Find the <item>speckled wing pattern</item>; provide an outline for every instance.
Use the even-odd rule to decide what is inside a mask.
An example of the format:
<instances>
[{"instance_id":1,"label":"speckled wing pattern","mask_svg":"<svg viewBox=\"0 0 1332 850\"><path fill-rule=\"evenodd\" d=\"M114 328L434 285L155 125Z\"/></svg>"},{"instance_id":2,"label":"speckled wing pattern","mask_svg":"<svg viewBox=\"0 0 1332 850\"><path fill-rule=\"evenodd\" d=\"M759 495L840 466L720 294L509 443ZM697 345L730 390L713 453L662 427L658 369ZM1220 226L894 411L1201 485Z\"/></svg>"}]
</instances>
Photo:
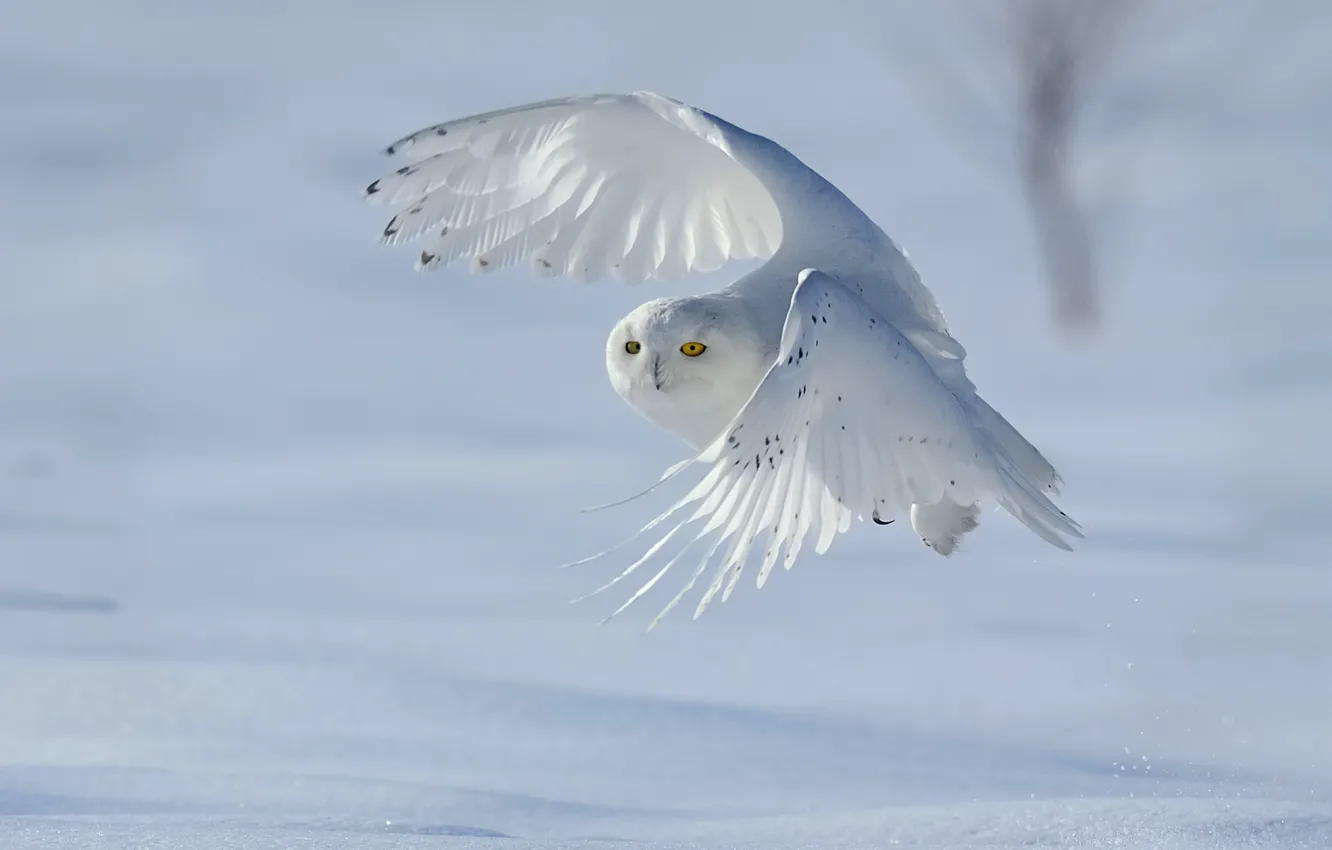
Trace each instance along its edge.
<instances>
[{"instance_id":1,"label":"speckled wing pattern","mask_svg":"<svg viewBox=\"0 0 1332 850\"><path fill-rule=\"evenodd\" d=\"M833 277L811 270L802 273L785 321L779 355L754 394L716 441L692 460L711 468L690 492L639 532L652 530L696 502L694 513L668 529L641 559L595 593L617 584L659 553L669 540L695 523L702 525L692 539L611 616L620 613L654 586L699 542L711 539L686 584L651 625L677 605L713 563L715 572L694 613L699 617L719 592L729 599L756 544L764 554L755 580L761 588L779 559L790 570L808 537L821 554L855 517L904 515L913 503L934 503L946 496L963 505L986 499L995 501L1039 536L1059 548L1070 549L1063 536L1082 537L1079 526L1046 498L1041 482L1032 481L976 419L977 414L945 385L911 342ZM685 469L677 465L662 480Z\"/></svg>"},{"instance_id":2,"label":"speckled wing pattern","mask_svg":"<svg viewBox=\"0 0 1332 850\"><path fill-rule=\"evenodd\" d=\"M564 98L478 115L422 129L386 147L385 153L404 158L404 166L365 187L370 202L389 204L397 211L382 231L382 241L393 244L426 238L416 268L429 269L470 258L472 271L491 271L524 262L543 276L566 275L591 281L609 275L625 282L674 279L692 271L714 271L731 259L768 259L782 241L782 220L775 201L759 178L732 157L724 134L705 114L665 97L645 92Z\"/></svg>"}]
</instances>

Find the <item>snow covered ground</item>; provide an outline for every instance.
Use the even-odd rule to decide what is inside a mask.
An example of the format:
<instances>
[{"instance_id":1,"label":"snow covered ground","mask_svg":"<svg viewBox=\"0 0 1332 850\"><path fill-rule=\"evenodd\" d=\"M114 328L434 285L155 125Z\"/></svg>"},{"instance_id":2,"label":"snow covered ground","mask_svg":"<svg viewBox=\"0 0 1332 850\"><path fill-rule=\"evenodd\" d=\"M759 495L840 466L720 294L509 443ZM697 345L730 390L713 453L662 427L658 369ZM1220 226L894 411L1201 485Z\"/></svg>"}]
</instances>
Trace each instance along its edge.
<instances>
[{"instance_id":1,"label":"snow covered ground","mask_svg":"<svg viewBox=\"0 0 1332 850\"><path fill-rule=\"evenodd\" d=\"M1132 161L1131 203L1103 334L1071 345L1052 331L1024 217L1009 192L932 123L858 7L817 4L755 20L748 5L682 0L647 11L628 3L73 2L7 9L0 40L0 598L0 848L551 847L1332 848L1332 479L1322 442L1330 415L1331 66L1303 26L1258 87L1222 93L1205 111L1172 110ZM411 253L375 245L380 216L358 194L383 169L379 146L433 121L561 94L642 88L662 90L779 140L847 191L908 248L966 347L981 391L1056 460L1067 482L1064 506L1089 532L1073 556L1049 548L1002 514L988 515L965 552L944 562L899 528L862 527L756 592L750 583L698 622L675 616L649 635L642 629L671 586L607 627L594 626L623 596L568 606L623 562L554 568L623 538L663 500L585 516L575 508L628 494L683 454L615 398L602 369L603 336L649 289L410 271ZM737 271L677 286L698 291Z\"/></svg>"}]
</instances>

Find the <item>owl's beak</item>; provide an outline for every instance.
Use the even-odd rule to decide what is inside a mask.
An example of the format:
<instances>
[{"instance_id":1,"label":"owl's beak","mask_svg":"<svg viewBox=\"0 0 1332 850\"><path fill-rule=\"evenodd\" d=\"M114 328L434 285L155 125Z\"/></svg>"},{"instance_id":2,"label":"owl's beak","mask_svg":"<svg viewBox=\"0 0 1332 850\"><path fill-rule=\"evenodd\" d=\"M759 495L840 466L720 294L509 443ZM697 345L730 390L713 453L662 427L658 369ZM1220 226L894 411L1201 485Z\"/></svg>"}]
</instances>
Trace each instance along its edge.
<instances>
[{"instance_id":1,"label":"owl's beak","mask_svg":"<svg viewBox=\"0 0 1332 850\"><path fill-rule=\"evenodd\" d=\"M653 375L655 387L660 392L664 385L664 380L661 371L661 362L659 356L654 355L653 362Z\"/></svg>"}]
</instances>

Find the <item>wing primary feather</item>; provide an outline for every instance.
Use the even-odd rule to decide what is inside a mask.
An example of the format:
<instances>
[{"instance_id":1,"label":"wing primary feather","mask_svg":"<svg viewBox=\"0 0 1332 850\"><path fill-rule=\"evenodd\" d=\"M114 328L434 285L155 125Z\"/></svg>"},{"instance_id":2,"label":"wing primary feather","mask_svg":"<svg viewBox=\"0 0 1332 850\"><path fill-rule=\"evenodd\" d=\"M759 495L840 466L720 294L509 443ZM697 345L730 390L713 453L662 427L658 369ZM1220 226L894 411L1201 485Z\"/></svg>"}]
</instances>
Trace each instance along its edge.
<instances>
[{"instance_id":1,"label":"wing primary feather","mask_svg":"<svg viewBox=\"0 0 1332 850\"><path fill-rule=\"evenodd\" d=\"M756 501L753 505L741 533L723 565L723 570L730 570L730 577L722 594L722 601L727 602L737 585L749 557L753 543L767 526L773 522L775 511L773 504L775 494L780 486L788 465L784 463L779 467L773 459L774 446L765 440L765 455L763 459L770 461L767 469L762 472L764 479ZM780 440L777 445L780 452ZM785 457L779 453L776 457ZM778 429L775 434L781 435Z\"/></svg>"},{"instance_id":2,"label":"wing primary feather","mask_svg":"<svg viewBox=\"0 0 1332 850\"><path fill-rule=\"evenodd\" d=\"M646 524L632 535L609 549L581 559L560 565L562 569L586 564L619 550L638 539L645 533L663 522L682 507L704 496L715 485L721 474L720 468L714 468L687 495ZM675 474L693 459L687 459L671 467L656 486ZM623 501L639 497L635 496ZM614 505L599 506L610 507Z\"/></svg>"},{"instance_id":3,"label":"wing primary feather","mask_svg":"<svg viewBox=\"0 0 1332 850\"><path fill-rule=\"evenodd\" d=\"M712 514L704 528L697 534L697 539L701 539L714 530L720 523L717 518L727 516L740 491L738 484L743 481L743 477L738 481L733 480L722 482L722 486L715 488L691 518L682 522L674 527L643 556L638 563L648 560L678 531L710 511ZM658 582L680 557L678 553L627 601L606 619L616 616ZM714 510L708 506L718 500L722 504ZM623 574L610 582L613 584L625 576Z\"/></svg>"},{"instance_id":4,"label":"wing primary feather","mask_svg":"<svg viewBox=\"0 0 1332 850\"><path fill-rule=\"evenodd\" d=\"M764 482L753 505L749 508L748 516L723 564L723 571L729 571L730 577L722 593L722 603L728 601L741 576L744 567L749 557L753 542L761 531L761 523L766 510L769 493L775 485L778 474L775 469L764 473Z\"/></svg>"},{"instance_id":5,"label":"wing primary feather","mask_svg":"<svg viewBox=\"0 0 1332 850\"><path fill-rule=\"evenodd\" d=\"M821 492L824 485L819 473L824 467L822 439L807 426L802 435L807 445L806 473L799 498L798 507L792 541L788 547L786 559L783 565L785 570L791 570L803 546L805 538L813 526L821 500Z\"/></svg>"},{"instance_id":6,"label":"wing primary feather","mask_svg":"<svg viewBox=\"0 0 1332 850\"><path fill-rule=\"evenodd\" d=\"M407 160L364 188L368 203L395 206L396 214L381 232L381 241L395 244L448 229L447 242L425 247L416 266L422 270L446 265L461 257L473 259L473 271L489 271L529 260L541 276L566 276L591 280L609 275L626 282L674 279L692 271L712 271L735 259L771 258L781 243L784 196L775 192L758 159L740 152L734 131L710 115L661 95L644 92L566 98L504 109L429 126L401 138L383 150Z\"/></svg>"},{"instance_id":7,"label":"wing primary feather","mask_svg":"<svg viewBox=\"0 0 1332 850\"><path fill-rule=\"evenodd\" d=\"M680 530L689 524L685 522L673 527L654 544L639 558L618 575L600 587L578 598L571 600L570 604L577 604L601 593L614 586L637 570L643 564L649 560L666 545L669 540Z\"/></svg>"},{"instance_id":8,"label":"wing primary feather","mask_svg":"<svg viewBox=\"0 0 1332 850\"><path fill-rule=\"evenodd\" d=\"M720 539L734 538L731 546L722 562L718 567L714 579L709 586L695 613L695 619L703 613L721 587L732 561L745 542L745 533L741 532L741 527L747 523L761 492L756 492L753 479L763 475L762 464L758 463L754 474L750 476L744 499L738 510L731 514L729 521Z\"/></svg>"},{"instance_id":9,"label":"wing primary feather","mask_svg":"<svg viewBox=\"0 0 1332 850\"><path fill-rule=\"evenodd\" d=\"M710 550L700 561L686 584L679 592L657 616L649 627L650 631L669 611L675 608L683 598L696 584L698 579L705 570L726 538L726 533L718 536Z\"/></svg>"},{"instance_id":10,"label":"wing primary feather","mask_svg":"<svg viewBox=\"0 0 1332 850\"><path fill-rule=\"evenodd\" d=\"M680 590L654 618L649 625L647 630L652 631L668 613L676 607L696 584L698 579L722 544L724 538L719 537L713 543L708 552L702 557L688 580Z\"/></svg>"},{"instance_id":11,"label":"wing primary feather","mask_svg":"<svg viewBox=\"0 0 1332 850\"><path fill-rule=\"evenodd\" d=\"M659 613L649 625L648 630L652 630L669 612L675 608L684 597L696 584L698 579L705 570L726 539L726 534L717 536L707 553L701 558L689 579L681 589Z\"/></svg>"},{"instance_id":12,"label":"wing primary feather","mask_svg":"<svg viewBox=\"0 0 1332 850\"><path fill-rule=\"evenodd\" d=\"M820 422L823 435L825 462L825 476L822 497L822 524L815 551L821 554L826 552L838 532L842 530L845 496L842 479L843 462L841 456L841 444L840 431L835 429L836 422L824 421L824 415ZM828 407L827 398L820 403L824 408Z\"/></svg>"},{"instance_id":13,"label":"wing primary feather","mask_svg":"<svg viewBox=\"0 0 1332 850\"><path fill-rule=\"evenodd\" d=\"M793 476L795 464L792 459L787 458L779 469L779 477L775 484L760 528L772 527L768 546L756 578L756 587L762 589L772 568L775 564L783 543L781 528L782 513L790 494L790 486Z\"/></svg>"},{"instance_id":14,"label":"wing primary feather","mask_svg":"<svg viewBox=\"0 0 1332 850\"><path fill-rule=\"evenodd\" d=\"M781 518L778 530L784 551L790 551L801 511L805 482L808 475L808 440L803 432L798 428L793 435L790 449L795 457L790 461L794 464L789 487L784 495ZM802 410L800 415L807 415L807 411Z\"/></svg>"},{"instance_id":15,"label":"wing primary feather","mask_svg":"<svg viewBox=\"0 0 1332 850\"><path fill-rule=\"evenodd\" d=\"M838 439L842 461L841 466L843 505L846 510L839 531L846 532L852 519L863 519L864 506L866 502L862 480L862 465L863 461L858 449L859 443L857 435L861 429L854 426L848 430L845 424L846 414L842 408L847 402L843 400L836 402L833 408L838 418L836 435Z\"/></svg>"},{"instance_id":16,"label":"wing primary feather","mask_svg":"<svg viewBox=\"0 0 1332 850\"><path fill-rule=\"evenodd\" d=\"M648 494L676 475L696 460L693 456L680 461L669 467L654 484L642 491L618 501L584 508L579 513L588 513L615 507L621 506Z\"/></svg>"},{"instance_id":17,"label":"wing primary feather","mask_svg":"<svg viewBox=\"0 0 1332 850\"><path fill-rule=\"evenodd\" d=\"M789 496L792 477L797 468L793 456L786 456L784 447L779 447L778 457L782 459L778 466L777 475L759 523L759 534L764 529L771 527L770 539L756 579L756 587L761 589L765 583L781 547L781 538L780 525L784 507ZM787 427L787 434L792 432Z\"/></svg>"},{"instance_id":18,"label":"wing primary feather","mask_svg":"<svg viewBox=\"0 0 1332 850\"><path fill-rule=\"evenodd\" d=\"M642 586L627 600L609 615L600 621L599 625L604 625L624 611L645 594L678 562L688 547L669 560L657 573Z\"/></svg>"}]
</instances>

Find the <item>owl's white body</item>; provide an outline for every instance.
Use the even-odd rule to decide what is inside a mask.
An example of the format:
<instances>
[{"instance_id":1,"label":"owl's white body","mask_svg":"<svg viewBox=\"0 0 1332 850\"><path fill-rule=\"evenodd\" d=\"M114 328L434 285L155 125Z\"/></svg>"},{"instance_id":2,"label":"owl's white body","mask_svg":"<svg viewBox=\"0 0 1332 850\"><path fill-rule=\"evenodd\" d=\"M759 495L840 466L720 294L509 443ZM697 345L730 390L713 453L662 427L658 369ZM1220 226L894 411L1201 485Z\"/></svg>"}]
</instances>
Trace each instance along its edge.
<instances>
[{"instance_id":1,"label":"owl's white body","mask_svg":"<svg viewBox=\"0 0 1332 850\"><path fill-rule=\"evenodd\" d=\"M636 281L714 269L734 258L765 258L765 264L721 290L706 295L649 301L618 322L606 342L607 371L615 391L648 420L688 442L711 470L692 492L647 527L652 528L695 501L699 507L606 587L610 587L655 555L678 531L696 520L705 524L694 540L716 537L671 609L727 541L731 543L695 615L723 588L728 597L760 533L772 530L758 578L761 585L782 551L789 569L807 534L822 552L855 516L883 521L906 512L922 541L946 556L977 523L981 501L992 498L1046 541L1068 549L1061 535L1081 537L1077 525L1048 501L1060 478L1038 451L977 394L964 369L965 350L951 336L941 311L900 248L846 196L779 145L696 108L650 93L561 99L482 115L424 129L387 149L406 154L412 163L369 186L366 194L403 206L383 232L391 243L434 231L436 240L420 254L419 269L469 257L476 272L526 261L539 274ZM622 607L626 607L665 575L677 554Z\"/></svg>"}]
</instances>

